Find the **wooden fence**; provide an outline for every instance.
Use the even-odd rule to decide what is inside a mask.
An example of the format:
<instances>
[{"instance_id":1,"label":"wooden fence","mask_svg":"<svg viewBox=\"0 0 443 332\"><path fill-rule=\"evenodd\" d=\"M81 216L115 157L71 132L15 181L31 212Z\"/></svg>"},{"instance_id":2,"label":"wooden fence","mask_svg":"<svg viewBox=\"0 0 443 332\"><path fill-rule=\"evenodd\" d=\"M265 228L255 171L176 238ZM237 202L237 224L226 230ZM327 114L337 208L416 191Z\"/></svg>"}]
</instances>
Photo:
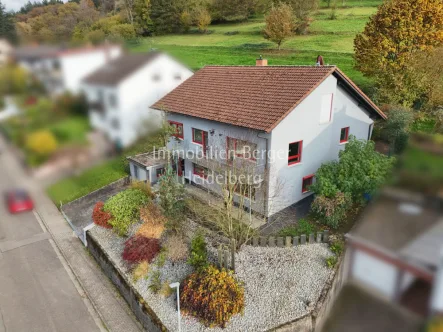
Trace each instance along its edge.
<instances>
[{"instance_id":1,"label":"wooden fence","mask_svg":"<svg viewBox=\"0 0 443 332\"><path fill-rule=\"evenodd\" d=\"M329 231L325 229L325 231L314 234L312 233L308 235L304 234L299 236L290 237L292 236L280 237L271 236L265 237L261 236L253 237L248 243L248 245L264 247L289 247L307 244L318 243L328 243L329 239Z\"/></svg>"},{"instance_id":2,"label":"wooden fence","mask_svg":"<svg viewBox=\"0 0 443 332\"><path fill-rule=\"evenodd\" d=\"M294 247L300 245L319 243L329 243L329 231L326 230L315 234L312 233L308 236L305 234L298 236L291 237L291 236L281 237L269 236L267 237L261 236L254 237L246 244L258 247ZM230 245L220 245L217 252L218 267L233 270L235 271L235 259L236 245L235 240L232 240Z\"/></svg>"}]
</instances>

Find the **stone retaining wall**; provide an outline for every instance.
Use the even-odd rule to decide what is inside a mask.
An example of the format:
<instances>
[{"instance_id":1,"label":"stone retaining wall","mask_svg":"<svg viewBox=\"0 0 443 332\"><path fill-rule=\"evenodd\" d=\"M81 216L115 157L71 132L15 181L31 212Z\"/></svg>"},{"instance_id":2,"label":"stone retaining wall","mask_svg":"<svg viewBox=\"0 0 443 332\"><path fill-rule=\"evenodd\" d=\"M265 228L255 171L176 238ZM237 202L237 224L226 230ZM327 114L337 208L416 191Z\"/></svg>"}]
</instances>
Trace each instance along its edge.
<instances>
[{"instance_id":1,"label":"stone retaining wall","mask_svg":"<svg viewBox=\"0 0 443 332\"><path fill-rule=\"evenodd\" d=\"M155 332L168 331L166 327L161 322L157 316L147 303L145 303L141 295L134 289L121 271L117 267L113 265L111 260L103 249L87 231L86 236L89 251L98 263L106 275L113 283L126 301L138 320L139 320L147 332Z\"/></svg>"}]
</instances>

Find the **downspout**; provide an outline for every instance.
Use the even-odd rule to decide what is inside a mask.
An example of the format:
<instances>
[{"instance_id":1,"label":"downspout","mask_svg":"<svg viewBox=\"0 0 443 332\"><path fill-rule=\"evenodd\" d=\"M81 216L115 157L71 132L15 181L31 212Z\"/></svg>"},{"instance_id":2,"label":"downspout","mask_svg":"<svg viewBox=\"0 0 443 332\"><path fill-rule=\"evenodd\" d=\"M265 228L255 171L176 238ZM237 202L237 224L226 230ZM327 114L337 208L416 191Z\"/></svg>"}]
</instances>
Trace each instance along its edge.
<instances>
[{"instance_id":1,"label":"downspout","mask_svg":"<svg viewBox=\"0 0 443 332\"><path fill-rule=\"evenodd\" d=\"M267 172L267 178L265 194L266 196L264 202L265 219L268 221L268 216L269 210L268 212L269 205L269 201L268 203L269 197L269 188L270 180L269 163L268 159L269 143L269 138L267 137L260 136L260 133L258 133L257 136L258 137L266 140L265 163L265 172Z\"/></svg>"}]
</instances>

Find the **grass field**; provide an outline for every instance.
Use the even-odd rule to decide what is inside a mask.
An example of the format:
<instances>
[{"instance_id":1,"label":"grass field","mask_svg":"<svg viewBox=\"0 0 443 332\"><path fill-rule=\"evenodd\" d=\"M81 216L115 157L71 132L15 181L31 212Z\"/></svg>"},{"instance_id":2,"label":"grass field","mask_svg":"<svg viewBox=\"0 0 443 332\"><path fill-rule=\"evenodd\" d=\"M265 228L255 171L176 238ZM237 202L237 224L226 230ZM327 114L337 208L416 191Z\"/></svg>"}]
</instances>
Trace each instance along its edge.
<instances>
[{"instance_id":1,"label":"grass field","mask_svg":"<svg viewBox=\"0 0 443 332\"><path fill-rule=\"evenodd\" d=\"M367 91L371 88L371 81L354 69L353 52L353 41L357 33L362 31L369 17L375 13L382 0L354 0L343 2L339 1L336 13L338 18L334 20L330 19L331 9L325 8L326 4L321 1L321 7L314 15L309 35L291 37L282 46L282 50L278 51L274 44L263 38L262 31L265 25L263 17L251 18L248 22L210 25L208 34L201 34L194 30L187 34L174 34L143 39L137 43L130 45L131 50L142 52L154 48L166 51L195 70L207 65L253 65L256 58L261 55L267 58L270 65L299 65L314 64L317 56L321 54L327 63L337 65L343 70L360 86Z\"/></svg>"}]
</instances>

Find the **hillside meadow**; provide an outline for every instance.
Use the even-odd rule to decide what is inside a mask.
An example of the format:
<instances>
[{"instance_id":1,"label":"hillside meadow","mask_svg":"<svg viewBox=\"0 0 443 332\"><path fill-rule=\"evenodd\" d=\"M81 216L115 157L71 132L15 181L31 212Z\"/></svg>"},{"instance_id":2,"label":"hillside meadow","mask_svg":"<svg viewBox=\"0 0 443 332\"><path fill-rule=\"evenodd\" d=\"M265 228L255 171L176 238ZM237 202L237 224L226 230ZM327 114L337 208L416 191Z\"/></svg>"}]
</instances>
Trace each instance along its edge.
<instances>
[{"instance_id":1,"label":"hillside meadow","mask_svg":"<svg viewBox=\"0 0 443 332\"><path fill-rule=\"evenodd\" d=\"M264 17L256 17L242 23L216 24L209 26L207 34L201 34L195 29L186 34L174 34L141 39L128 45L131 50L141 52L151 49L157 49L165 51L182 61L192 69L197 70L206 65L253 65L256 58L260 55L268 59L270 65L306 65L315 64L316 57L320 54L324 57L326 63L337 65L347 74L364 90L369 92L372 82L354 69L353 50L353 41L356 34L362 31L370 16L376 12L377 6L381 4L382 0L356 0L352 1L338 1L335 13L337 19L331 19L332 9L327 7L324 1L313 16L309 34L300 36L294 36L285 41L280 51L276 50L276 45L263 38L262 31L265 26Z\"/></svg>"}]
</instances>

